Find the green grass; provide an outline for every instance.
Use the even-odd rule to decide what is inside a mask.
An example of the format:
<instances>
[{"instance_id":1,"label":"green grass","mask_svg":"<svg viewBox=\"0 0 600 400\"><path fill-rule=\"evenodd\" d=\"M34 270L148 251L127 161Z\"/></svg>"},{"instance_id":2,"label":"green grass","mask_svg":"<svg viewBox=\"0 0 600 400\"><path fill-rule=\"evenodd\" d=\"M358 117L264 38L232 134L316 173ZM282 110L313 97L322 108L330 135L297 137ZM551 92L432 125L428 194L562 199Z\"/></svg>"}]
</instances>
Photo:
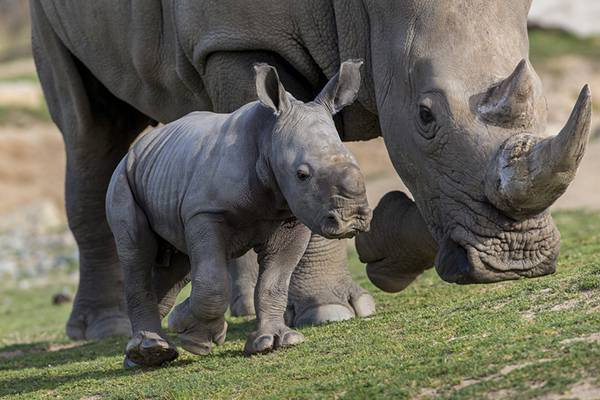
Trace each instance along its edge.
<instances>
[{"instance_id":1,"label":"green grass","mask_svg":"<svg viewBox=\"0 0 600 400\"><path fill-rule=\"evenodd\" d=\"M39 79L36 73L23 72L25 73L20 73L9 75L4 76L0 75L0 84L6 82L10 83L17 82L26 82L39 84Z\"/></svg>"},{"instance_id":2,"label":"green grass","mask_svg":"<svg viewBox=\"0 0 600 400\"><path fill-rule=\"evenodd\" d=\"M0 126L24 127L29 126L33 123L37 122L48 123L51 119L45 102L41 102L40 107L29 107L9 105L0 105Z\"/></svg>"},{"instance_id":3,"label":"green grass","mask_svg":"<svg viewBox=\"0 0 600 400\"><path fill-rule=\"evenodd\" d=\"M375 294L379 311L375 317L303 329L306 342L292 349L249 358L241 355L245 336L253 327L252 322L231 318L227 342L207 357L196 357L183 351L179 359L164 368L125 371L121 366L125 339L71 344L62 331L70 306L50 306L50 295L61 290L63 282L29 290L5 290L0 299L0 398L78 398L85 397L138 399L241 398L245 399L280 398L446 398L461 399L482 398L485 394L523 399L563 392L586 378L600 388L600 342L584 339L600 330L600 215L586 212L564 212L556 215L563 237L562 253L557 273L549 277L478 286L457 286L443 283L431 270L401 294L391 295L375 290L367 281L354 254L351 258L351 268L357 280Z\"/></svg>"},{"instance_id":4,"label":"green grass","mask_svg":"<svg viewBox=\"0 0 600 400\"><path fill-rule=\"evenodd\" d=\"M529 33L530 47L530 58L534 64L539 63L546 62L555 57L567 55L572 55L581 56L598 60L600 57L600 37L593 37L581 38L567 32L556 30L548 30L530 29Z\"/></svg>"}]
</instances>

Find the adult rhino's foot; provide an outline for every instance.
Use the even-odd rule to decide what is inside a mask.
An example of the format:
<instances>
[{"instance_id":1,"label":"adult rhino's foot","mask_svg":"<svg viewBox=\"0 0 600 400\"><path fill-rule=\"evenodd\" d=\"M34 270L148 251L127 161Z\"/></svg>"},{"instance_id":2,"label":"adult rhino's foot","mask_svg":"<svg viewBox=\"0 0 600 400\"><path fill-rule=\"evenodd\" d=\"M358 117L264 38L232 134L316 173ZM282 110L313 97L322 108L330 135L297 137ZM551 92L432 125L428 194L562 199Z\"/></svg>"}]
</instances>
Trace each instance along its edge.
<instances>
[{"instance_id":1,"label":"adult rhino's foot","mask_svg":"<svg viewBox=\"0 0 600 400\"><path fill-rule=\"evenodd\" d=\"M317 325L329 322L341 321L351 319L355 317L366 317L375 313L375 303L373 297L369 294L365 292L360 295L356 298L351 297L346 304L328 304L316 305L306 308L299 314L293 313L286 315L286 321L290 322L293 326Z\"/></svg>"},{"instance_id":2,"label":"adult rhino's foot","mask_svg":"<svg viewBox=\"0 0 600 400\"><path fill-rule=\"evenodd\" d=\"M345 320L357 317L366 317L375 313L375 303L372 296L354 282L347 268L346 241L340 240L328 240L314 234L305 255L294 272L290 283L288 305L285 322L291 326L318 325L324 323Z\"/></svg>"},{"instance_id":3,"label":"adult rhino's foot","mask_svg":"<svg viewBox=\"0 0 600 400\"><path fill-rule=\"evenodd\" d=\"M73 340L96 340L118 336L131 336L131 325L128 317L123 308L118 306L106 308L79 307L76 302L66 326L66 332L69 338Z\"/></svg>"},{"instance_id":4,"label":"adult rhino's foot","mask_svg":"<svg viewBox=\"0 0 600 400\"><path fill-rule=\"evenodd\" d=\"M293 346L304 341L304 336L300 333L290 328L283 324L275 324L265 326L249 334L244 349L245 355L251 355L255 354L266 353L276 349Z\"/></svg>"},{"instance_id":5,"label":"adult rhino's foot","mask_svg":"<svg viewBox=\"0 0 600 400\"><path fill-rule=\"evenodd\" d=\"M158 366L173 360L178 357L178 353L176 347L158 333L146 331L140 331L130 339L126 347L126 357L123 364L127 368L138 366Z\"/></svg>"},{"instance_id":6,"label":"adult rhino's foot","mask_svg":"<svg viewBox=\"0 0 600 400\"><path fill-rule=\"evenodd\" d=\"M220 345L224 343L226 337L227 325L223 317L210 320L201 320L196 318L192 313L189 304L189 298L182 303L175 307L175 308L169 316L168 323L169 329L177 333L182 347L186 350L197 355L205 355L211 352L213 343Z\"/></svg>"}]
</instances>

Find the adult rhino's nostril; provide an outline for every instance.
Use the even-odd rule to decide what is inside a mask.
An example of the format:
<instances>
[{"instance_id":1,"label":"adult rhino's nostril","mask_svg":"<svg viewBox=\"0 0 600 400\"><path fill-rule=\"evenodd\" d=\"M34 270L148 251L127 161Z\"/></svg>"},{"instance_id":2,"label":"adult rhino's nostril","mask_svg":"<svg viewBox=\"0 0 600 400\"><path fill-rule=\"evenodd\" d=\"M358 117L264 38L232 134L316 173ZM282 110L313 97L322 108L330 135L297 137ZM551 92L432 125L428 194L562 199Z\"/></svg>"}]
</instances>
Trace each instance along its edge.
<instances>
[{"instance_id":1,"label":"adult rhino's nostril","mask_svg":"<svg viewBox=\"0 0 600 400\"><path fill-rule=\"evenodd\" d=\"M455 242L451 239L445 239L440 246L435 262L435 268L441 278L445 281L451 283L467 284L473 282L471 275L472 269L467 253L464 247Z\"/></svg>"}]
</instances>

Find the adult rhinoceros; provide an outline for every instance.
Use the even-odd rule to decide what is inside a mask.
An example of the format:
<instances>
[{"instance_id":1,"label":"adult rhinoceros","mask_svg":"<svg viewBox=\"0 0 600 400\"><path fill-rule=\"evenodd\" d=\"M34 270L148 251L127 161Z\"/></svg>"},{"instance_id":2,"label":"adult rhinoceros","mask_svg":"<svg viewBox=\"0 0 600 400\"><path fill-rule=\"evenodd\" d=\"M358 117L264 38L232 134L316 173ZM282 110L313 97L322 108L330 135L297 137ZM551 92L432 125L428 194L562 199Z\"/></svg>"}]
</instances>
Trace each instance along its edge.
<instances>
[{"instance_id":1,"label":"adult rhinoceros","mask_svg":"<svg viewBox=\"0 0 600 400\"><path fill-rule=\"evenodd\" d=\"M123 305L122 277L104 211L105 191L112 171L136 136L151 123L172 121L193 110L231 111L254 98L252 63L267 62L277 67L286 88L301 100L310 100L346 58L365 59L363 83L358 103L344 111L337 122L344 140L366 140L382 134L395 168L414 196L414 202L398 192L387 195L376 209L371 233L357 239L358 250L374 283L387 291L401 290L423 270L435 264L442 278L451 282L472 283L538 276L554 272L560 238L547 210L572 180L589 135L591 101L589 90L585 87L565 128L553 139L544 139L546 104L538 78L528 62L527 15L531 0L457 0L435 1L409 0L292 0L218 1L202 0L124 1L32 0L33 44L36 63L52 117L64 135L67 157L66 199L69 222L80 249L80 286L66 331L73 338L95 338L130 332ZM296 325L366 315L374 311L372 298L353 283L347 271L344 243L314 237L291 282L289 316ZM235 313L252 312L251 294L256 275L255 262L247 257L232 266ZM163 315L170 307L176 294L185 281L184 274L164 274L156 267L154 277Z\"/></svg>"}]
</instances>

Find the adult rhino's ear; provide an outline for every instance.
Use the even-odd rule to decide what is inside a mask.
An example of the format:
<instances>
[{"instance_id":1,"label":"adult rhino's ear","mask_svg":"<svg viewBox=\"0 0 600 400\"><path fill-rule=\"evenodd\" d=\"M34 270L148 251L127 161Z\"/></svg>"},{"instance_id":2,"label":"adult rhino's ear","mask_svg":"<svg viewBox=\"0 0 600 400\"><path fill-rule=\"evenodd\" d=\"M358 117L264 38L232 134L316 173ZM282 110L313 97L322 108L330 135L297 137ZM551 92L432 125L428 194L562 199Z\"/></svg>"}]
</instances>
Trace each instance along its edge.
<instances>
[{"instance_id":1,"label":"adult rhino's ear","mask_svg":"<svg viewBox=\"0 0 600 400\"><path fill-rule=\"evenodd\" d=\"M327 84L315 100L315 101L324 105L329 108L332 114L336 114L344 108L354 102L357 97L360 88L361 80L360 69L363 63L363 60L349 60L342 63L339 71Z\"/></svg>"},{"instance_id":2,"label":"adult rhino's ear","mask_svg":"<svg viewBox=\"0 0 600 400\"><path fill-rule=\"evenodd\" d=\"M262 64L255 64L254 67L256 74L256 88L259 101L265 106L273 110L274 113L279 114L284 111L289 107L289 101L284 88L280 81L276 69L270 65L261 63Z\"/></svg>"}]
</instances>

